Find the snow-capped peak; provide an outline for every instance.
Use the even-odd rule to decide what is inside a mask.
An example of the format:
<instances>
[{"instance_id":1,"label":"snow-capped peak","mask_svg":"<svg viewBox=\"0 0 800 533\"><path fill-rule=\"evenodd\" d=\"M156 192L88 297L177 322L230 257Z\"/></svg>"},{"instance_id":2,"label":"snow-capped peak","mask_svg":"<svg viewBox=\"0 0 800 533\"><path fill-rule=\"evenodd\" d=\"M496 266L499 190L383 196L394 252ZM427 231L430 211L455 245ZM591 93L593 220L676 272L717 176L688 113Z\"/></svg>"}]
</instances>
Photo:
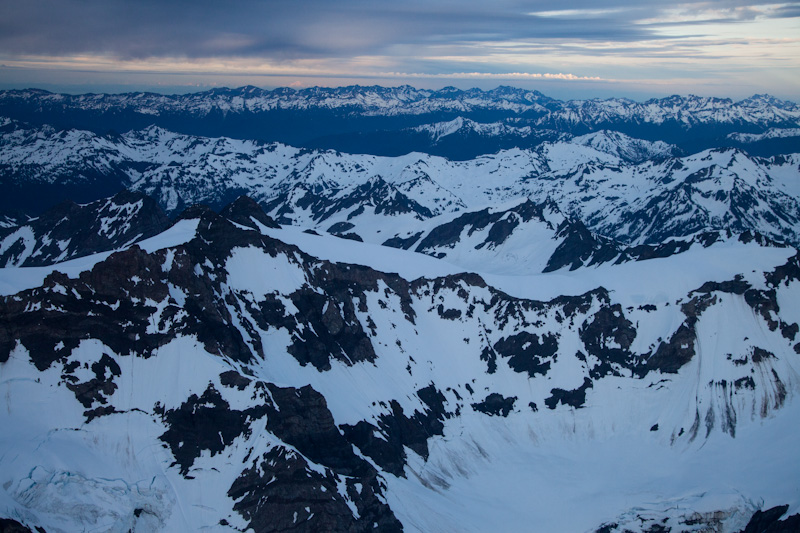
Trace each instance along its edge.
<instances>
[{"instance_id":1,"label":"snow-capped peak","mask_svg":"<svg viewBox=\"0 0 800 533\"><path fill-rule=\"evenodd\" d=\"M593 148L602 152L617 156L624 160L634 162L641 162L649 159L669 157L678 154L677 148L662 141L650 141L632 138L622 133L608 130L602 130L597 132L587 134L573 138L568 142Z\"/></svg>"}]
</instances>

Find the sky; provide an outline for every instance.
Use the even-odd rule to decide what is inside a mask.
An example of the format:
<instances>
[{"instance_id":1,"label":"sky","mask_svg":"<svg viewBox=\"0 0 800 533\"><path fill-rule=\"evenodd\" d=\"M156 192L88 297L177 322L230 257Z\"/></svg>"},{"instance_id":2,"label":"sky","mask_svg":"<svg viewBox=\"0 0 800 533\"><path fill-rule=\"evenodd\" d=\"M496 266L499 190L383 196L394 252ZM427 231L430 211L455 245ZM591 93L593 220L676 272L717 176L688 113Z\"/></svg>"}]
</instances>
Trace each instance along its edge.
<instances>
[{"instance_id":1,"label":"sky","mask_svg":"<svg viewBox=\"0 0 800 533\"><path fill-rule=\"evenodd\" d=\"M465 0L0 0L0 89L36 87L63 92L121 92L145 90L168 93L184 93L224 86L290 87L364 85L405 85L433 89L449 86L489 89L503 84L536 90L557 98L626 97L643 99L681 93L738 98L764 92L800 103L800 3L747 0L714 0L671 3L660 0L579 0L573 1Z\"/></svg>"}]
</instances>

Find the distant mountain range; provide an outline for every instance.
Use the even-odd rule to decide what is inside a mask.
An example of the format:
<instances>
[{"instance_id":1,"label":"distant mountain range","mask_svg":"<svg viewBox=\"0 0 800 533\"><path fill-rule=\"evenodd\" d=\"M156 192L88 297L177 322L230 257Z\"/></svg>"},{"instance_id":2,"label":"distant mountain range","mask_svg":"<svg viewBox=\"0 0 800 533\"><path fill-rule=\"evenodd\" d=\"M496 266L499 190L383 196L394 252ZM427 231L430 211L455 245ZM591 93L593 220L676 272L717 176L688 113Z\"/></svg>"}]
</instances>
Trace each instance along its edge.
<instances>
[{"instance_id":1,"label":"distant mountain range","mask_svg":"<svg viewBox=\"0 0 800 533\"><path fill-rule=\"evenodd\" d=\"M45 204L70 194L79 201L92 201L125 188L141 191L153 197L167 213L176 213L193 204L204 203L219 209L243 193L252 197L280 222L324 230L338 222L358 227L359 237L378 244L390 239L407 239L425 229L428 219L530 199L538 205L550 200L563 215L579 220L597 234L628 245L653 244L706 231L757 232L774 239L800 244L800 211L798 171L800 155L794 154L760 158L732 148L706 150L690 156L673 156L675 148L665 143L634 139L617 132L604 131L539 145L533 150L513 149L463 162L417 153L394 158L292 148L281 144L181 135L155 127L111 136L76 130L59 131L51 127L31 128L9 121L0 135L0 162L5 208Z\"/></svg>"},{"instance_id":2,"label":"distant mountain range","mask_svg":"<svg viewBox=\"0 0 800 533\"><path fill-rule=\"evenodd\" d=\"M692 96L676 96L639 102L625 99L559 101L534 91L503 87L488 91L447 88L437 91L421 90L406 86L390 88L353 86L341 88L277 89L269 91L253 87L222 89L184 95L165 95L149 93L66 95L31 89L0 92L0 115L37 125L50 124L59 129L83 129L102 134L112 131L122 133L155 125L183 134L283 142L296 146L395 156L415 150L462 160L512 147L530 148L543 140L555 140L558 134L581 135L602 130L615 130L636 138L671 143L688 153L721 146L747 147L751 154L774 155L787 146L774 138L753 143L728 136L735 133L762 134L771 128L788 129L800 127L800 105L759 94L738 102L728 99ZM417 128L421 126L460 120L465 124L458 144L436 142L441 139ZM497 125L475 129L473 123ZM529 127L531 135L521 135Z\"/></svg>"}]
</instances>

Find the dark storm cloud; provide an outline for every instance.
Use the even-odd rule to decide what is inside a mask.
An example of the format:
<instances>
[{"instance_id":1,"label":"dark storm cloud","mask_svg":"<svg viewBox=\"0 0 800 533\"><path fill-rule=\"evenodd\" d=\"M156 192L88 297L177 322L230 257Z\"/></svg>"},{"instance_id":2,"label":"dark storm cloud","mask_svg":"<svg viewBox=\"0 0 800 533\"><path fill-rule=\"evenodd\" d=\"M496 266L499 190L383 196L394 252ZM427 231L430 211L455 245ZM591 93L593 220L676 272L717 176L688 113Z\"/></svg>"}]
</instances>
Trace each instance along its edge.
<instances>
[{"instance_id":1,"label":"dark storm cloud","mask_svg":"<svg viewBox=\"0 0 800 533\"><path fill-rule=\"evenodd\" d=\"M782 18L793 18L800 17L800 3L795 4L791 4L782 6L776 10L775 16Z\"/></svg>"},{"instance_id":2,"label":"dark storm cloud","mask_svg":"<svg viewBox=\"0 0 800 533\"><path fill-rule=\"evenodd\" d=\"M568 3L503 1L466 1L302 0L287 2L248 0L211 1L207 0L138 0L7 0L0 3L0 51L7 54L59 55L104 53L126 58L169 57L263 57L271 60L389 54L404 46L462 44L478 42L573 40L631 42L658 38L652 26L631 24L633 21L656 16L664 2L624 0L577 1ZM698 2L697 7L736 8L756 5L760 2ZM530 15L554 9L591 10L586 14L570 13L547 16ZM779 11L780 16L797 16L800 3L792 3Z\"/></svg>"}]
</instances>

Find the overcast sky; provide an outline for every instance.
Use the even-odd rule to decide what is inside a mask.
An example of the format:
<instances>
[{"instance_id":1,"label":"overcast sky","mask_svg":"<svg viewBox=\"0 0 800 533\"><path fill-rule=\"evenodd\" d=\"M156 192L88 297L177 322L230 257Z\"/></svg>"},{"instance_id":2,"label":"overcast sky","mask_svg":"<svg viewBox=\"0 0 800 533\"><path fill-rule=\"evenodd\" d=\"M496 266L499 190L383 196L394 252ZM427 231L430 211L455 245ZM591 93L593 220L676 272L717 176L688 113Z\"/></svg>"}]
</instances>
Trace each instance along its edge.
<instances>
[{"instance_id":1,"label":"overcast sky","mask_svg":"<svg viewBox=\"0 0 800 533\"><path fill-rule=\"evenodd\" d=\"M180 92L249 84L263 87L361 84L412 85L431 89L446 86L491 88L503 84L537 89L554 97L631 96L635 98L691 93L739 98L765 92L800 102L800 2L773 3L754 0L716 0L679 3L645 0L518 1L514 0L296 0L283 2L251 0L0 0L0 88L40 87L67 92L149 90Z\"/></svg>"}]
</instances>

